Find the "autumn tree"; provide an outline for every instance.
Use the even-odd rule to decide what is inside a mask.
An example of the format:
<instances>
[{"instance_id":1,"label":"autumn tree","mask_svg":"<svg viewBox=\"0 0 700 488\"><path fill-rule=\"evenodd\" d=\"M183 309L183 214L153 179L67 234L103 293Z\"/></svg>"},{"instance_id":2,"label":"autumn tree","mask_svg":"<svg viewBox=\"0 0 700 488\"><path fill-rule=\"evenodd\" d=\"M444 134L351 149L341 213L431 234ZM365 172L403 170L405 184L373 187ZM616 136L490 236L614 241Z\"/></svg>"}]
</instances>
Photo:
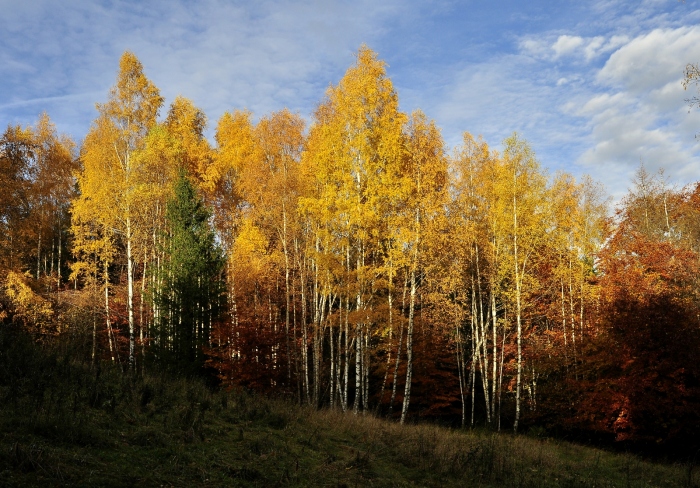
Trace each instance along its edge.
<instances>
[{"instance_id":1,"label":"autumn tree","mask_svg":"<svg viewBox=\"0 0 700 488\"><path fill-rule=\"evenodd\" d=\"M681 239L671 239L661 230L666 227L664 218L659 221L660 232L649 232L645 218L644 200L633 197L640 193L639 178L619 208L615 230L600 255L601 281L600 333L595 338L586 361L587 375L579 384L581 394L576 410L577 427L602 432L618 441L667 446L672 442L680 446L690 445L697 434L699 381L700 373L694 353L700 345L700 329L698 321L698 254ZM683 216L676 212L670 220L670 227L675 230Z\"/></svg>"},{"instance_id":2,"label":"autumn tree","mask_svg":"<svg viewBox=\"0 0 700 488\"><path fill-rule=\"evenodd\" d=\"M77 176L81 196L75 201L73 215L76 231L81 231L83 223L92 223L103 237L122 244L125 252L127 281L127 317L129 333L129 367L133 369L135 360L134 277L137 255L136 242L147 227L140 217L139 207L145 195L139 177L138 158L134 157L135 153L143 148L148 132L156 123L156 118L163 102L158 90L144 75L142 65L133 53L126 52L122 55L116 85L112 88L107 103L97 105L99 116L94 122L84 142L81 153L83 171Z\"/></svg>"},{"instance_id":3,"label":"autumn tree","mask_svg":"<svg viewBox=\"0 0 700 488\"><path fill-rule=\"evenodd\" d=\"M690 63L686 65L684 72L684 77L682 83L684 90L688 90L689 86L695 86L697 87L700 82L700 66L698 63L694 64ZM690 108L700 105L700 98L695 95L686 100Z\"/></svg>"},{"instance_id":4,"label":"autumn tree","mask_svg":"<svg viewBox=\"0 0 700 488\"><path fill-rule=\"evenodd\" d=\"M252 264L256 269L258 260L244 255L242 263L238 263L234 247L238 238L247 228L242 220L242 211L245 206L245 201L240 189L240 177L245 167L252 167L256 151L254 135L254 126L251 112L238 110L231 113L226 111L218 120L215 135L216 145L211 162L202 176L201 186L205 200L213 211L213 222L226 259L226 291L228 315L213 332L216 337L214 349L210 351L212 364L217 368L219 377L227 384L241 380L240 368L233 374L234 366L239 366L242 355L239 330L239 310L237 304L237 293L243 288L237 282L240 277L241 265ZM260 248L258 239L253 239L251 245L242 247L255 253ZM256 232L255 236L265 237ZM246 297L248 291L243 291Z\"/></svg>"},{"instance_id":5,"label":"autumn tree","mask_svg":"<svg viewBox=\"0 0 700 488\"><path fill-rule=\"evenodd\" d=\"M672 217L674 221L673 234L678 240L682 242L683 247L689 248L696 252L700 252L700 183L695 183L677 194L674 199L673 212Z\"/></svg>"},{"instance_id":6,"label":"autumn tree","mask_svg":"<svg viewBox=\"0 0 700 488\"><path fill-rule=\"evenodd\" d=\"M265 253L269 269L275 269L284 274L284 301L277 306L279 315L283 317L285 338L284 354L274 354L278 358L286 356L287 383L291 380L292 358L296 353L291 348L296 339L292 324L293 279L292 272L298 259L295 250L294 241L299 238L299 227L296 209L300 192L300 176L299 165L304 139L304 122L299 116L284 110L262 118L255 127L253 134L255 147L254 154L241 169L238 186L248 206L245 217L265 235L267 243ZM240 235L238 244L245 246L245 235ZM272 302L273 289L268 290L268 301ZM277 324L268 324L274 329Z\"/></svg>"},{"instance_id":7,"label":"autumn tree","mask_svg":"<svg viewBox=\"0 0 700 488\"><path fill-rule=\"evenodd\" d=\"M202 185L207 203L212 207L215 224L224 248L227 252L231 249L236 233L236 224L242 200L238 184L241 170L254 157L255 147L253 131L252 113L245 111L234 111L233 113L225 112L218 121L215 134L216 148L212 161L203 176L204 181Z\"/></svg>"},{"instance_id":8,"label":"autumn tree","mask_svg":"<svg viewBox=\"0 0 700 488\"><path fill-rule=\"evenodd\" d=\"M0 246L3 269L15 269L28 266L30 250L26 248L25 244L29 239L31 230L28 224L31 213L30 198L31 186L35 170L34 166L35 146L33 134L30 128L23 129L19 126L8 126L0 140L0 180L3 190L0 194Z\"/></svg>"},{"instance_id":9,"label":"autumn tree","mask_svg":"<svg viewBox=\"0 0 700 488\"><path fill-rule=\"evenodd\" d=\"M177 96L169 108L168 113L163 125L173 142L177 165L186 169L189 177L193 179L197 188L201 187L212 162L213 155L212 150L204 134L207 124L207 118L203 111L195 106L192 101L182 96Z\"/></svg>"},{"instance_id":10,"label":"autumn tree","mask_svg":"<svg viewBox=\"0 0 700 488\"><path fill-rule=\"evenodd\" d=\"M403 151L403 127L406 117L398 110L398 98L390 79L386 75L386 67L369 48L362 46L358 52L356 64L349 69L337 86L329 87L325 100L317 109L308 139L307 149L302 158L306 172L314 176L313 193L299 202L305 219L307 253L310 257L307 278L312 293L309 300L313 339L314 403L319 400L322 335L325 320L331 317L334 306L344 311L336 316L337 329L329 326L330 342L336 345L330 393L333 398L337 395L343 408L348 408L349 364L354 361L355 372L354 412L368 408L371 341L374 323L372 315L375 268L378 263L379 229L399 177ZM352 334L348 327L353 322Z\"/></svg>"},{"instance_id":11,"label":"autumn tree","mask_svg":"<svg viewBox=\"0 0 700 488\"><path fill-rule=\"evenodd\" d=\"M74 155L75 145L71 139L66 136L59 136L54 125L45 112L40 117L34 129L36 153L36 174L32 192L36 217L37 239L37 278L39 277L43 252L44 274L52 275L55 268L57 287L61 284L65 255L63 251L66 244L65 236L69 225L68 211L70 202L75 195L74 174L78 168L78 162Z\"/></svg>"},{"instance_id":12,"label":"autumn tree","mask_svg":"<svg viewBox=\"0 0 700 488\"><path fill-rule=\"evenodd\" d=\"M400 225L403 229L402 235L399 239L399 245L406 255L407 273L409 282L408 317L406 337L407 366L401 417L401 423L405 421L410 402L413 367L413 338L418 281L425 282L430 274L430 261L427 257L426 249L432 248L434 256L443 251L439 243L439 230L446 227L443 219L447 200L447 160L441 134L434 122L429 120L422 112L417 111L412 114L406 129L405 158L403 162L403 173L405 193L405 200L401 205L400 212L404 220Z\"/></svg>"},{"instance_id":13,"label":"autumn tree","mask_svg":"<svg viewBox=\"0 0 700 488\"><path fill-rule=\"evenodd\" d=\"M449 212L451 225L449 244L450 254L443 273L443 293L452 298L443 306L450 309L455 329L455 341L462 410L462 424L466 422L466 395L471 398L470 425L474 424L476 402L477 382L482 384L486 422L490 424L497 414L497 398L500 402L504 353L503 348L506 331L503 320L507 303L505 291L506 280L501 263L506 247L505 223L498 209L504 199L498 185L502 171L500 156L491 150L484 140L474 138L470 133L464 133L462 145L457 148L452 159L453 179L453 198Z\"/></svg>"},{"instance_id":14,"label":"autumn tree","mask_svg":"<svg viewBox=\"0 0 700 488\"><path fill-rule=\"evenodd\" d=\"M25 127L8 127L0 141L0 163L2 167L0 183L5 191L0 199L0 221L4 227L2 240L5 251L1 254L9 258L8 267L17 269L30 267L30 255L34 256L34 275L38 279L42 271L46 275L55 275L56 285L60 284L65 263L66 231L68 227L68 208L74 193L73 173L77 168L77 161L74 156L75 143L65 135L58 135L55 127L45 112L39 118L35 126Z\"/></svg>"},{"instance_id":15,"label":"autumn tree","mask_svg":"<svg viewBox=\"0 0 700 488\"><path fill-rule=\"evenodd\" d=\"M508 297L512 303L516 338L516 370L514 430L517 430L520 417L522 388L523 364L523 335L526 324L525 314L530 297L534 297L540 285L536 277L537 261L542 258L543 244L552 225L546 178L542 172L529 145L523 140L514 135L504 141L503 161L498 176L498 190L501 196L497 211L504 224L502 228L507 238L503 259L500 264L505 274L512 283Z\"/></svg>"}]
</instances>

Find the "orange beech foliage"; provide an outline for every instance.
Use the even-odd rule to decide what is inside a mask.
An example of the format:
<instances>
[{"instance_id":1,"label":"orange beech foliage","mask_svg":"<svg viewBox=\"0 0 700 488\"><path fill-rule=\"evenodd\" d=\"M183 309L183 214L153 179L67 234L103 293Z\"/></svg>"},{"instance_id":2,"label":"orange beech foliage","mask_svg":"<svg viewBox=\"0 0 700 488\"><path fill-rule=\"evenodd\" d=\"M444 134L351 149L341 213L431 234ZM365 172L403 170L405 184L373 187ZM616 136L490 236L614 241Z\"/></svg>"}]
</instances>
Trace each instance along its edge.
<instances>
[{"instance_id":1,"label":"orange beech foliage","mask_svg":"<svg viewBox=\"0 0 700 488\"><path fill-rule=\"evenodd\" d=\"M207 366L213 369L224 387L240 386L257 391L281 393L293 390L292 386L288 386L287 378L285 349L281 346L285 340L284 321L279 321L271 326L261 326L261 317L253 310L246 309L238 311L236 327L232 327L231 322L224 319L212 324L212 348L204 348L208 357Z\"/></svg>"},{"instance_id":2,"label":"orange beech foliage","mask_svg":"<svg viewBox=\"0 0 700 488\"><path fill-rule=\"evenodd\" d=\"M637 443L685 445L694 442L700 431L700 367L697 360L697 352L700 348L700 310L698 297L699 255L676 240L661 240L645 236L636 230L637 220L624 213L625 217L601 254L599 266L602 271L600 317L601 330L585 350L578 381L570 392L571 405L571 417L564 422L573 429L597 433L615 440Z\"/></svg>"},{"instance_id":3,"label":"orange beech foliage","mask_svg":"<svg viewBox=\"0 0 700 488\"><path fill-rule=\"evenodd\" d=\"M697 188L677 192L664 186L662 173L651 175L641 167L636 176L633 188L623 200L616 217L614 230L597 258L593 273L587 277L587 318L573 325L581 326L576 351L566 347L567 336L561 334L561 324L557 323L557 294L542 295L545 328L529 339L531 344L538 343L538 352L532 351L530 357L538 362L542 374L539 379L540 400L536 408L526 414L526 423L590 439L620 442L646 448L657 446L680 448L696 444L700 422L700 369L696 358L700 345L700 302L698 292L700 261L694 232L698 221Z\"/></svg>"}]
</instances>

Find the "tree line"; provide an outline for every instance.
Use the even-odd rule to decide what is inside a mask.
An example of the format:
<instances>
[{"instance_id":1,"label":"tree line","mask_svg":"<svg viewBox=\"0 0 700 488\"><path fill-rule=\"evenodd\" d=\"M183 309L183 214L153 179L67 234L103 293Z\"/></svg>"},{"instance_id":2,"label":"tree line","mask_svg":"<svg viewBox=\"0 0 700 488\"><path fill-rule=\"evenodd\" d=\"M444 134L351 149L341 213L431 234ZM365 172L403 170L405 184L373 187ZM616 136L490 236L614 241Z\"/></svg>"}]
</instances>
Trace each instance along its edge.
<instances>
[{"instance_id":1,"label":"tree line","mask_svg":"<svg viewBox=\"0 0 700 488\"><path fill-rule=\"evenodd\" d=\"M29 329L40 339L81 329L92 361L108 360L133 373L162 364L189 373L210 372L226 387L238 386L287 395L304 404L394 416L402 423L411 418L437 418L464 426L487 425L494 429L527 427L654 444L691 439L697 430L700 370L693 359L700 344L697 295L700 186L676 189L641 166L631 189L611 219L603 187L586 176L579 181L568 173L547 174L528 143L515 133L504 141L500 152L466 132L459 147L447 149L437 124L420 111L404 114L384 63L364 45L339 83L329 87L307 126L302 116L283 110L256 119L245 109L225 113L216 123L214 148L206 138L207 116L188 99L178 96L159 121L164 100L130 51L121 56L117 80L80 147L57 132L45 113L33 127L8 126L0 141L0 269L4 278L0 317Z\"/></svg>"}]
</instances>

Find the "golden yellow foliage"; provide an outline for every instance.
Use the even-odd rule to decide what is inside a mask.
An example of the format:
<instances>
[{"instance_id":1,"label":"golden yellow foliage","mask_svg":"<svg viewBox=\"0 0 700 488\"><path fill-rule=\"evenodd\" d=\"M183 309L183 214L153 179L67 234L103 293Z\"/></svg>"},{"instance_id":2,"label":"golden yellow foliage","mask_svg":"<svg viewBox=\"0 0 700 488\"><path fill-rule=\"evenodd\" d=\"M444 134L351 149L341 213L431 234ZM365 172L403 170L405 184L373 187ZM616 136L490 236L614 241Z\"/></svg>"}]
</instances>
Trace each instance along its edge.
<instances>
[{"instance_id":1,"label":"golden yellow foliage","mask_svg":"<svg viewBox=\"0 0 700 488\"><path fill-rule=\"evenodd\" d=\"M240 230L233 249L232 258L239 269L247 271L256 275L263 274L267 267L268 243L268 239L258 227L248 218L244 218L241 223Z\"/></svg>"},{"instance_id":2,"label":"golden yellow foliage","mask_svg":"<svg viewBox=\"0 0 700 488\"><path fill-rule=\"evenodd\" d=\"M15 315L15 319L20 319L26 327L30 327L40 334L57 333L54 317L54 311L51 302L36 294L27 283L27 276L21 274L10 270L7 274L3 283L4 292L9 299L14 309Z\"/></svg>"}]
</instances>

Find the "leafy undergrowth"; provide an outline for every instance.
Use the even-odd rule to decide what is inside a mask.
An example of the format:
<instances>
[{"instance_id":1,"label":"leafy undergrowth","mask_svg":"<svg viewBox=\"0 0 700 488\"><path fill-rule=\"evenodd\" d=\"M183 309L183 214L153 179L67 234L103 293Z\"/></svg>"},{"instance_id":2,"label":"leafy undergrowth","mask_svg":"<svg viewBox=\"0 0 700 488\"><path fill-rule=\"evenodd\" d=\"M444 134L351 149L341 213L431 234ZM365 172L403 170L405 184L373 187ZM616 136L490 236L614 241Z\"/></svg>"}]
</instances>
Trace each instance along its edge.
<instances>
[{"instance_id":1,"label":"leafy undergrowth","mask_svg":"<svg viewBox=\"0 0 700 488\"><path fill-rule=\"evenodd\" d=\"M45 353L15 337L0 335L0 486L339 486L594 486L599 487L700 486L700 468L652 464L633 457L550 440L490 433L457 431L429 425L403 426L367 415L355 415L326 410L316 411L286 402L243 393L211 391L202 381L155 374L133 377L111 367L93 368L70 359L68 354Z\"/></svg>"}]
</instances>

